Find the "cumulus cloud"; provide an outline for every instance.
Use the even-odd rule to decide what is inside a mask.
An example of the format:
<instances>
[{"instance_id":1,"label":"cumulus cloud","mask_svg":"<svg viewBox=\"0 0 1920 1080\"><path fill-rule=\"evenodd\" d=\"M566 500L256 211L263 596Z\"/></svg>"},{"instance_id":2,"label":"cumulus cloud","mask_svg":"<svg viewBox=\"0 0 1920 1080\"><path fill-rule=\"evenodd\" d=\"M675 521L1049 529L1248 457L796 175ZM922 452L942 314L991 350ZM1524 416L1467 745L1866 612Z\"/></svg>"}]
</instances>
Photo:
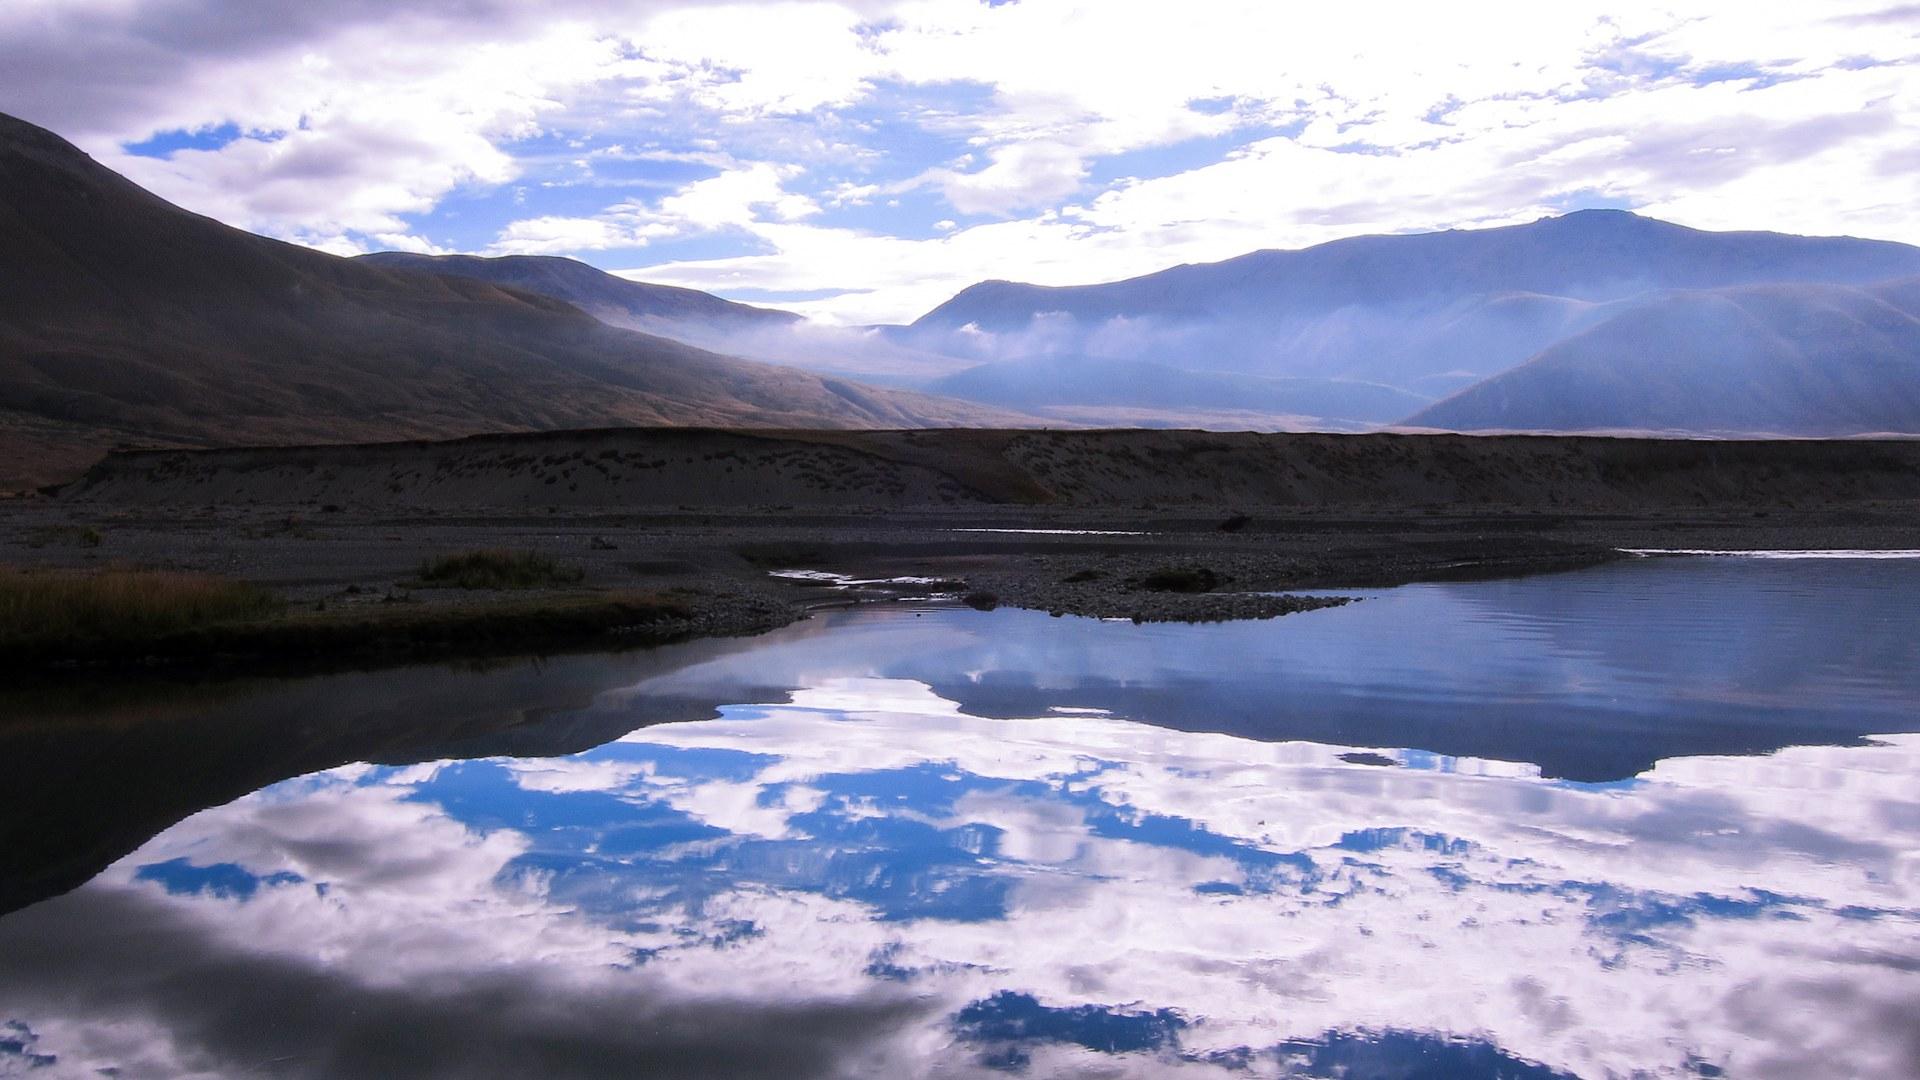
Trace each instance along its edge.
<instances>
[{"instance_id":1,"label":"cumulus cloud","mask_svg":"<svg viewBox=\"0 0 1920 1080\"><path fill-rule=\"evenodd\" d=\"M1048 205L1077 191L1088 169L1083 158L1074 148L1056 143L1022 142L995 149L992 164L976 172L943 172L938 180L950 204L963 213L1002 213Z\"/></svg>"},{"instance_id":2,"label":"cumulus cloud","mask_svg":"<svg viewBox=\"0 0 1920 1080\"><path fill-rule=\"evenodd\" d=\"M762 162L735 168L691 184L654 204L626 201L591 217L545 217L521 220L510 223L490 249L495 254L550 254L614 248L643 247L654 240L752 226L761 221L792 222L819 213L819 206L809 197L785 191L782 180L799 170Z\"/></svg>"},{"instance_id":3,"label":"cumulus cloud","mask_svg":"<svg viewBox=\"0 0 1920 1080\"><path fill-rule=\"evenodd\" d=\"M43 0L0 10L0 107L53 127L164 196L238 225L343 251L383 246L591 254L692 237L731 237L696 260L622 256L624 269L673 284L811 297L790 306L838 321L907 319L982 276L1070 284L1356 233L1509 223L1592 203L1630 206L1691 224L1920 239L1910 159L1920 86L1911 11L1887 0L1848 0L1826 5L1482 4L1471 19L1441 5L1363 3L1313 8L1236 0L1195 0L1176 11L1146 2L887 0L705 4L679 0L564 0L534 8L488 0L281 2ZM663 197L590 203L551 194L600 186L667 191ZM228 132L161 152L131 152L157 134ZM476 211L471 198L524 186L525 203ZM615 163L683 164L693 171L623 178Z\"/></svg>"}]
</instances>

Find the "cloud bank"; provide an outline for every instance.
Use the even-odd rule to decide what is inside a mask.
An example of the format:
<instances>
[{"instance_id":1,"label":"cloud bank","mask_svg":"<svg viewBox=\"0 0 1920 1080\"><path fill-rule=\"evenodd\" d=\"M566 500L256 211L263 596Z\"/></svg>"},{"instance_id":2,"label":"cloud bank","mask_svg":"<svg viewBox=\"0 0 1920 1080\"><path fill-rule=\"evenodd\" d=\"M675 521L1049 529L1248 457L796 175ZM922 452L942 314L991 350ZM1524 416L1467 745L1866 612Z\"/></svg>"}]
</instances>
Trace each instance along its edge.
<instances>
[{"instance_id":1,"label":"cloud bank","mask_svg":"<svg viewBox=\"0 0 1920 1080\"><path fill-rule=\"evenodd\" d=\"M161 195L236 225L342 252L383 248L572 254L611 269L852 322L906 320L977 279L1003 277L1057 284L1108 279L1264 247L1295 247L1345 235L1510 223L1583 206L1625 206L1694 226L1854 234L1920 242L1915 141L1920 10L1883 0L1808 5L1691 3L1302 6L1205 0L1189 4L904 2L697 4L678 0L564 0L534 8L488 0L239 4L217 0L37 0L0 10L0 108L53 128Z\"/></svg>"}]
</instances>

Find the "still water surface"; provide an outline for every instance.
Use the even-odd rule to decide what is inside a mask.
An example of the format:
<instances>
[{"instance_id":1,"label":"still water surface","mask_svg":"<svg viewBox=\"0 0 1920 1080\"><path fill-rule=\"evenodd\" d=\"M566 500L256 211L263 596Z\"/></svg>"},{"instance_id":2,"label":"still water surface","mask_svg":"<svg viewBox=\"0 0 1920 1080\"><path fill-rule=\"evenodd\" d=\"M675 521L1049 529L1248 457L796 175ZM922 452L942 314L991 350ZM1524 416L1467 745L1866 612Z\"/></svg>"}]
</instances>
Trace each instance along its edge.
<instances>
[{"instance_id":1,"label":"still water surface","mask_svg":"<svg viewBox=\"0 0 1920 1080\"><path fill-rule=\"evenodd\" d=\"M1270 1075L1419 1077L1920 1076L1920 736L1920 563L1654 559L1542 578L1387 589L1349 607L1258 623L1145 627L1014 611L879 607L828 614L765 637L489 671L434 669L265 683L210 701L99 704L96 713L164 713L237 761L262 726L301 744L271 784L154 753L108 765L43 736L29 748L89 796L37 795L45 821L7 867L22 881L93 880L0 918L0 1074L360 1076ZM435 732L424 744L392 741L401 726Z\"/></svg>"}]
</instances>

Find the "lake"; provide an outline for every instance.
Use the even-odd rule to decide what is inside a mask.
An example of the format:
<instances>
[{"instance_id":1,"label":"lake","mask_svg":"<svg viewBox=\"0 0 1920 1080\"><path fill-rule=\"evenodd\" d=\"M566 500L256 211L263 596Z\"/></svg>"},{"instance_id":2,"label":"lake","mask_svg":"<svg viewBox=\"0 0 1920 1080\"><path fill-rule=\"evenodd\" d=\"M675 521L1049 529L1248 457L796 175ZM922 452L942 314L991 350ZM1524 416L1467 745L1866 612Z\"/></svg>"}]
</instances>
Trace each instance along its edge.
<instances>
[{"instance_id":1,"label":"lake","mask_svg":"<svg viewBox=\"0 0 1920 1080\"><path fill-rule=\"evenodd\" d=\"M907 602L834 611L753 640L703 641L634 653L214 684L18 693L0 740L11 774L0 846L0 1075L229 1076L1433 1076L1920 1076L1920 560L1646 559L1567 574L1362 591L1358 604L1263 622L1156 626Z\"/></svg>"}]
</instances>

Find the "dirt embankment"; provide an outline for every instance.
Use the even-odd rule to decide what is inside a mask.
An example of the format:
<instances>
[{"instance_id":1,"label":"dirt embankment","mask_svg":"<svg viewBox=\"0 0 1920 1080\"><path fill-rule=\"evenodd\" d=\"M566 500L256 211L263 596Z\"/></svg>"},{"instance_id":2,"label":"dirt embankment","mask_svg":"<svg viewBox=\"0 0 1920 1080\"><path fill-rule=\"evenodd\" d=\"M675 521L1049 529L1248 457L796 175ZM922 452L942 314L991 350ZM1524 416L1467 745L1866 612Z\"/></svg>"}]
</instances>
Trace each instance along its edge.
<instances>
[{"instance_id":1,"label":"dirt embankment","mask_svg":"<svg viewBox=\"0 0 1920 1080\"><path fill-rule=\"evenodd\" d=\"M1088 431L935 430L863 432L793 432L668 428L479 437L449 441L291 448L115 452L59 494L61 502L125 506L249 505L380 510L666 508L924 508L1011 505L1066 507L1314 507L1385 510L1527 508L1553 512L1667 511L1714 507L1801 509L1920 502L1920 441L1720 441L1521 436L1264 434L1134 430Z\"/></svg>"},{"instance_id":2,"label":"dirt embankment","mask_svg":"<svg viewBox=\"0 0 1920 1080\"><path fill-rule=\"evenodd\" d=\"M0 567L71 572L120 566L209 575L264 587L289 606L271 633L229 626L208 638L180 637L171 653L304 654L384 659L750 632L793 618L824 597L768 573L803 568L873 579L939 579L948 595L1066 614L1151 620L1273 617L1325 602L1281 593L1568 569L1621 557L1620 548L1920 547L1920 441L1750 442L1425 435L1265 435L1167 431L1006 431L770 432L703 429L634 429L374 445L114 454L57 495L0 503ZM436 588L423 568L452 553L534 552L565 575L535 589ZM88 649L70 660L112 660L114 650ZM141 659L160 647L146 641L124 658Z\"/></svg>"}]
</instances>

